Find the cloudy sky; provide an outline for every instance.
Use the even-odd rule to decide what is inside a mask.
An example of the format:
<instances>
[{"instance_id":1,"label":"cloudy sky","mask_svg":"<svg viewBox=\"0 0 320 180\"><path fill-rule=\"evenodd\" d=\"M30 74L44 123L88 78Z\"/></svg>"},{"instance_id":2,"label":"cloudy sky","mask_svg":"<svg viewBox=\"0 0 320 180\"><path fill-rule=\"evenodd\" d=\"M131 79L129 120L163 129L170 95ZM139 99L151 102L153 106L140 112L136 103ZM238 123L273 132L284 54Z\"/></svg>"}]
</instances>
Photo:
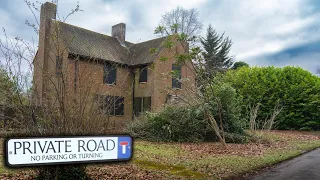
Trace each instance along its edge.
<instances>
[{"instance_id":1,"label":"cloudy sky","mask_svg":"<svg viewBox=\"0 0 320 180\"><path fill-rule=\"evenodd\" d=\"M155 27L157 26L162 14L173 9L179 5L185 8L197 8L203 25L202 35L205 34L206 27L210 24L219 32L224 33L233 40L232 53L236 58L237 61L245 61L251 65L264 66L273 65L282 67L288 65L298 65L314 73L318 64L320 66L320 1L316 0L214 0L163 0L159 1L139 0L78 0L80 7L83 11L71 16L67 21L68 23L101 33L110 35L111 31L111 26L120 22L126 23L127 27L126 40L135 43L145 41L156 37L153 33ZM0 26L5 28L9 36L13 37L18 36L30 41L34 40L37 41L37 36L32 29L25 25L25 21L35 22L34 16L28 8L23 0L0 0ZM61 19L67 15L77 4L77 0L60 0L58 7L59 18ZM32 0L39 8L39 4ZM40 15L36 12L37 19ZM0 39L4 36L0 34Z\"/></svg>"}]
</instances>

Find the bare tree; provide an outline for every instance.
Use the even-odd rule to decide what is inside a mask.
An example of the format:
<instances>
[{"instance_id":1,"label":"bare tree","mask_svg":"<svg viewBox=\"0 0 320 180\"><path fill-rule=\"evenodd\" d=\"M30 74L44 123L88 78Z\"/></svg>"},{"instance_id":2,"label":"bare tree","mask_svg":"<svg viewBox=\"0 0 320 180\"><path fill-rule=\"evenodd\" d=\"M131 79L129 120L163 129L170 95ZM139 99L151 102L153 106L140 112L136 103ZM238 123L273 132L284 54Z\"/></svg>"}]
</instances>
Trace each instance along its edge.
<instances>
[{"instance_id":1,"label":"bare tree","mask_svg":"<svg viewBox=\"0 0 320 180\"><path fill-rule=\"evenodd\" d=\"M249 117L250 117L249 122L249 126L250 124L249 128L251 131L255 131L258 127L257 126L256 117L257 119L259 109L261 105L262 104L258 103L254 106L249 108L249 114L250 112Z\"/></svg>"},{"instance_id":2,"label":"bare tree","mask_svg":"<svg viewBox=\"0 0 320 180\"><path fill-rule=\"evenodd\" d=\"M273 111L272 110L270 118L266 117L264 121L265 122L260 123L256 120L259 114L259 109L262 104L260 103L258 103L252 107L249 106L248 112L249 114L249 129L251 132L255 132L257 130L266 130L270 131L274 125L275 124L275 120L276 118L282 110L283 108L284 107L280 105L280 99L276 101L275 104Z\"/></svg>"},{"instance_id":3,"label":"bare tree","mask_svg":"<svg viewBox=\"0 0 320 180\"><path fill-rule=\"evenodd\" d=\"M108 75L111 71L107 70L103 71L103 62L90 54L86 57L76 55L71 58L67 48L77 37L70 37L62 31L62 27L67 18L81 10L78 3L66 16L61 18L57 13L57 19L51 17L56 11L57 0L51 3L37 4L27 1L24 2L34 15L35 19L33 23L26 21L27 26L31 27L39 37L39 47L45 47L42 49L37 49L34 42L29 42L21 38L11 38L3 28L4 38L0 40L0 55L4 58L2 62L2 66L8 74L8 78L16 85L18 93L7 96L6 108L13 109L15 115L12 120L17 128L14 135L23 134L29 136L56 135L88 135L112 133L116 130L110 119L114 110L123 105L118 100L120 97L115 96L117 90L112 90L106 94L102 93L104 90L103 84L100 80L104 75ZM51 176L52 179L56 179L58 174L59 168L51 167L53 168L40 168L40 174ZM126 90L129 96L133 85L128 83L123 80L117 81L117 86ZM125 77L130 75L130 72L122 70L127 68L118 63L112 63L111 67L121 69ZM42 7L47 8L48 12L45 16L40 16L40 21L35 14L40 12L39 4ZM111 103L106 103L105 99L108 95L114 97ZM2 91L10 91L11 86L2 86ZM45 67L43 61L44 57L50 66ZM95 95L101 94L105 97Z\"/></svg>"},{"instance_id":4,"label":"bare tree","mask_svg":"<svg viewBox=\"0 0 320 180\"><path fill-rule=\"evenodd\" d=\"M280 98L275 104L273 111L270 118L267 122L267 130L269 130L270 131L273 127L274 126L276 117L278 116L281 111L282 111L283 107L280 103Z\"/></svg>"},{"instance_id":5,"label":"bare tree","mask_svg":"<svg viewBox=\"0 0 320 180\"><path fill-rule=\"evenodd\" d=\"M320 66L317 66L316 73L320 75Z\"/></svg>"},{"instance_id":6,"label":"bare tree","mask_svg":"<svg viewBox=\"0 0 320 180\"><path fill-rule=\"evenodd\" d=\"M213 95L214 90L209 78L205 74L204 68L200 68L196 67L196 64L201 64L203 61L203 56L201 55L201 51L199 47L192 47L190 50L188 42L193 41L187 37L189 36L182 32L169 30L163 26L158 26L155 31L155 33L166 37L166 41L163 43L166 49L171 52L172 56L170 57L164 57L160 58L165 61L169 59L174 59L176 63L183 65L190 69L194 76L199 81L207 82L201 87L185 86L186 91L188 91L193 95L185 98L181 97L182 101L187 105L196 105L203 111L203 116L206 120L209 126L215 134L224 147L227 148L224 137L221 114L222 113L220 100ZM217 113L221 124L220 128L216 120L210 104L218 104ZM170 77L175 78L174 75ZM183 83L182 79L179 80Z\"/></svg>"},{"instance_id":7,"label":"bare tree","mask_svg":"<svg viewBox=\"0 0 320 180\"><path fill-rule=\"evenodd\" d=\"M171 34L179 33L180 34L186 34L189 38L193 38L198 35L198 34L202 27L202 24L198 18L199 14L197 10L198 9L193 8L189 10L178 6L178 7L169 12L165 13L162 17L161 22L160 20L160 25L166 28L170 33Z\"/></svg>"}]
</instances>

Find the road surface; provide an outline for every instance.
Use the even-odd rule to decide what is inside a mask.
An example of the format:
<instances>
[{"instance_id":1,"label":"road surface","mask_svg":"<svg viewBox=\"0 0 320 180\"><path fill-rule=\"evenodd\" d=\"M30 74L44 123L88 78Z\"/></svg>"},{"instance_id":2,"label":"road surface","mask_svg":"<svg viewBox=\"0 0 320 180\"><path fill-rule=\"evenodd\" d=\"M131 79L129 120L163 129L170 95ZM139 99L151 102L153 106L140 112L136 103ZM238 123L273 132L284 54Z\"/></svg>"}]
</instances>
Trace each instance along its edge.
<instances>
[{"instance_id":1,"label":"road surface","mask_svg":"<svg viewBox=\"0 0 320 180\"><path fill-rule=\"evenodd\" d=\"M320 180L320 148L319 148L315 150L298 157L280 164L263 173L252 178L252 180Z\"/></svg>"}]
</instances>

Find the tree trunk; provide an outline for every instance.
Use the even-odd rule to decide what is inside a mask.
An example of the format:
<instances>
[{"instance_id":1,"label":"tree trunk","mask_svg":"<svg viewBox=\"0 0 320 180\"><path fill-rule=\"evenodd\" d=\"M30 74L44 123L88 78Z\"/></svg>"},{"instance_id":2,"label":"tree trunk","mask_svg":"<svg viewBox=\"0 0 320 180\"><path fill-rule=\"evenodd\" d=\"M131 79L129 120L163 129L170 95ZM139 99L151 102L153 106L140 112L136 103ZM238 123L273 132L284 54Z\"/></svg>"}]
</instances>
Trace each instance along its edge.
<instances>
[{"instance_id":1,"label":"tree trunk","mask_svg":"<svg viewBox=\"0 0 320 180\"><path fill-rule=\"evenodd\" d=\"M207 117L209 121L209 123L213 129L219 140L226 149L227 149L227 146L224 139L222 138L220 133L219 130L218 123L217 125L216 121L212 115L206 110L205 112Z\"/></svg>"}]
</instances>

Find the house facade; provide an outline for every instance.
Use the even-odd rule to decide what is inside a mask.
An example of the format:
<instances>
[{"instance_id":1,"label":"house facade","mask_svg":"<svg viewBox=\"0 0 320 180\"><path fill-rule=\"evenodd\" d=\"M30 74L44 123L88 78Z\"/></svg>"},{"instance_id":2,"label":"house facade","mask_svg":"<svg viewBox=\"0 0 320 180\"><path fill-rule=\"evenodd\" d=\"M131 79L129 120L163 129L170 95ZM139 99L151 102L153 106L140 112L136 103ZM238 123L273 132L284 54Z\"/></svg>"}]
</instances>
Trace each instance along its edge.
<instances>
[{"instance_id":1,"label":"house facade","mask_svg":"<svg viewBox=\"0 0 320 180\"><path fill-rule=\"evenodd\" d=\"M175 102L179 102L174 99L187 99L192 97L195 92L195 79L192 63L177 64L174 57L176 53L188 53L188 48L184 45L177 45L169 49L162 46L167 37L154 39L145 42L137 43L132 43L125 40L126 30L126 25L122 23L112 26L112 32L110 36L92 31L56 20L56 5L48 2L41 6L39 38L39 45L37 54L34 60L34 75L33 79L34 87L34 97L35 103L39 106L48 101L53 103L57 100L52 96L52 92L59 91L62 97L67 97L70 102L72 98L81 99L90 96L98 105L97 109L103 109L103 113L109 116L112 121L115 128L122 126L125 122L134 118L144 111L158 112L167 105ZM166 61L160 60L164 57L169 57ZM157 49L152 54L149 49Z\"/></svg>"}]
</instances>

